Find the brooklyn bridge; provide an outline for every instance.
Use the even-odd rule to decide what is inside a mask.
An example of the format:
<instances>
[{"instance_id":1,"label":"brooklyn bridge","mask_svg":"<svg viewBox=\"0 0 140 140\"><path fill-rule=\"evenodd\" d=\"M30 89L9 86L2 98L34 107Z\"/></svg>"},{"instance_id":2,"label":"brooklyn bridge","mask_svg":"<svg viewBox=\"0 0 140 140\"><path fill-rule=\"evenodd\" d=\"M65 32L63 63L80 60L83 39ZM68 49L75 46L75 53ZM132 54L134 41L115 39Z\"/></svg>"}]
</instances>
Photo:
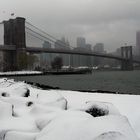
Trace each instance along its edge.
<instances>
[{"instance_id":1,"label":"brooklyn bridge","mask_svg":"<svg viewBox=\"0 0 140 140\"><path fill-rule=\"evenodd\" d=\"M93 56L98 57L111 59L115 59L119 61L120 61L121 66L121 70L133 70L133 64L136 63L140 64L140 61L136 60L133 59L132 48L132 46L122 46L121 49L121 56L117 56L109 54L93 52L94 51L85 51L72 49L75 48L71 46L70 45L71 49L62 49L64 48L63 45L65 45L61 42L57 42L59 46L62 46L62 48L45 48L37 46L27 46L26 43L26 33L27 33L37 38L38 38L38 34L41 38L43 42L44 39L44 41L46 40L52 43L55 43L57 39L43 31L42 30L43 34L38 33L37 31L40 30L40 29L30 23L25 20L27 19L20 17L18 17L14 19L10 19L6 21L1 22L0 24L3 24L4 28L4 44L1 44L0 47L0 51L2 51L4 55L4 60L9 66L14 67L15 70L21 70L21 67L23 62L20 60L22 55L23 56L27 54L25 53L52 53L67 54L72 56L73 55ZM30 29L31 26L34 27L34 31L31 27ZM24 60L24 64L25 62L27 60Z\"/></svg>"}]
</instances>

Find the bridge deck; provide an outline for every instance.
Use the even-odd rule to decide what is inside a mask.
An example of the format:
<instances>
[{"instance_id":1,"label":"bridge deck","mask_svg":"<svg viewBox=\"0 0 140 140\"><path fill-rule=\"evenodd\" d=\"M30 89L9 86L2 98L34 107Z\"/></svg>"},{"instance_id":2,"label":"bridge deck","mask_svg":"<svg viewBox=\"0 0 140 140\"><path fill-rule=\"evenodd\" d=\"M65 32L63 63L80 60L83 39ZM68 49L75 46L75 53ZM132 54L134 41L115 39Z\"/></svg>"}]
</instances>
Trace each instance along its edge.
<instances>
[{"instance_id":1,"label":"bridge deck","mask_svg":"<svg viewBox=\"0 0 140 140\"><path fill-rule=\"evenodd\" d=\"M0 51L15 51L16 50L16 46L14 45L0 45Z\"/></svg>"},{"instance_id":2,"label":"bridge deck","mask_svg":"<svg viewBox=\"0 0 140 140\"><path fill-rule=\"evenodd\" d=\"M57 49L50 48L46 48L32 47L27 47L26 50L27 52L42 53L46 53L44 52L49 53L55 53L70 54L80 55L93 56L100 57L109 58L121 60L127 60L124 58L120 57L107 54L93 52L89 51L91 52L87 51L85 51L71 50Z\"/></svg>"},{"instance_id":3,"label":"bridge deck","mask_svg":"<svg viewBox=\"0 0 140 140\"><path fill-rule=\"evenodd\" d=\"M18 48L18 50L23 50L23 49L27 51L27 52L34 53L56 53L67 54L80 55L93 56L106 58L115 59L122 61L124 60L125 61L129 60L128 59L117 56L112 55L110 54L106 54L93 52L89 51L91 52L86 51L70 50L59 49L49 48L33 47L27 47L25 48ZM11 45L0 45L0 51L15 51L17 50L16 47L17 46ZM139 63L140 65L140 61L136 60L133 60L133 63Z\"/></svg>"}]
</instances>

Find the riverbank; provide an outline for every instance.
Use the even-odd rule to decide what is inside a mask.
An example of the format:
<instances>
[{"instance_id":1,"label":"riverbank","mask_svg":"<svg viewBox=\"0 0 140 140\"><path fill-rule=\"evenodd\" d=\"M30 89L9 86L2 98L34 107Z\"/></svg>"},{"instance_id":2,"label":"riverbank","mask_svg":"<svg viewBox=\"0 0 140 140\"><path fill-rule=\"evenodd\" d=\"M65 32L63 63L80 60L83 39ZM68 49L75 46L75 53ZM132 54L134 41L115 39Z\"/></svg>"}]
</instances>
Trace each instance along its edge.
<instances>
[{"instance_id":1,"label":"riverbank","mask_svg":"<svg viewBox=\"0 0 140 140\"><path fill-rule=\"evenodd\" d=\"M25 81L34 83L38 83L41 85L48 85L52 87L59 87L60 89L69 90L91 91L101 91L99 90L105 91L109 91L117 93L124 93L129 94L140 95L140 71L109 71L99 72L100 71L89 74L84 74L66 75L55 75L27 76L16 76L10 77L18 81Z\"/></svg>"},{"instance_id":2,"label":"riverbank","mask_svg":"<svg viewBox=\"0 0 140 140\"><path fill-rule=\"evenodd\" d=\"M115 91L111 91L99 90L74 90L77 91L85 93L88 93L86 92L91 93L101 93L116 94L131 95L135 95L132 93L127 93ZM23 81L26 83L41 89L44 90L59 89L64 90L59 87L51 86L43 84L37 83L38 82L33 82Z\"/></svg>"}]
</instances>

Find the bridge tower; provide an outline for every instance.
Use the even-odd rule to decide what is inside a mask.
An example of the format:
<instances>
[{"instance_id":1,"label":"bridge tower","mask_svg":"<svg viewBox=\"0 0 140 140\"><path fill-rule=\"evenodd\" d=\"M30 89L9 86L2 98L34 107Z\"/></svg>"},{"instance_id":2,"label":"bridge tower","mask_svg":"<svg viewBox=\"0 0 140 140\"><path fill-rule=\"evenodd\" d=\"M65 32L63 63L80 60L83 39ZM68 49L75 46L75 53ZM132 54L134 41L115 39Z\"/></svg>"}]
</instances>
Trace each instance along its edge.
<instances>
[{"instance_id":1,"label":"bridge tower","mask_svg":"<svg viewBox=\"0 0 140 140\"><path fill-rule=\"evenodd\" d=\"M121 63L121 70L133 70L133 61L132 63L133 59L132 50L132 46L123 46L125 47L121 47L121 57L126 59L127 60L122 60Z\"/></svg>"},{"instance_id":2,"label":"bridge tower","mask_svg":"<svg viewBox=\"0 0 140 140\"><path fill-rule=\"evenodd\" d=\"M19 70L23 69L24 66L24 69L26 64L27 66L26 54L25 50L26 46L25 31L25 19L21 17L18 17L14 19L9 19L8 21L4 21L4 45L14 45L16 47L16 51L4 52L4 61L6 65L5 66L4 71L15 70Z\"/></svg>"}]
</instances>

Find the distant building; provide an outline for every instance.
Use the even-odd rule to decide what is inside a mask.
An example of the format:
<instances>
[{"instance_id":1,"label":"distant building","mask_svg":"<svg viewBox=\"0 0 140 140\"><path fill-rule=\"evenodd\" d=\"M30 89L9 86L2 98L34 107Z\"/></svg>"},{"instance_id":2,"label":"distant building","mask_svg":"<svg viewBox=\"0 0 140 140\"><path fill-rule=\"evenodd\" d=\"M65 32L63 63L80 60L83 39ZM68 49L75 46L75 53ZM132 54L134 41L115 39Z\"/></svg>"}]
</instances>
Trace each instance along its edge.
<instances>
[{"instance_id":1,"label":"distant building","mask_svg":"<svg viewBox=\"0 0 140 140\"><path fill-rule=\"evenodd\" d=\"M41 63L40 61L41 64L40 64L42 68L46 68L50 66L51 65L52 55L51 53L42 53L40 56ZM44 43L42 45L43 48L51 48L51 43L48 41L44 41Z\"/></svg>"},{"instance_id":2,"label":"distant building","mask_svg":"<svg viewBox=\"0 0 140 140\"><path fill-rule=\"evenodd\" d=\"M140 31L137 31L136 34L136 48L134 50L134 55L139 56L140 58Z\"/></svg>"},{"instance_id":3,"label":"distant building","mask_svg":"<svg viewBox=\"0 0 140 140\"><path fill-rule=\"evenodd\" d=\"M82 66L86 66L86 56L80 55L73 55L73 66L76 67ZM79 47L72 49L75 51L85 51L85 48Z\"/></svg>"},{"instance_id":4,"label":"distant building","mask_svg":"<svg viewBox=\"0 0 140 140\"><path fill-rule=\"evenodd\" d=\"M66 37L62 37L61 40L57 40L55 43L55 48L57 49L70 50L70 45L69 41L64 38ZM66 54L59 54L60 57L62 57L64 67L65 66L71 65L69 64L70 62L70 55Z\"/></svg>"},{"instance_id":5,"label":"distant building","mask_svg":"<svg viewBox=\"0 0 140 140\"><path fill-rule=\"evenodd\" d=\"M106 59L105 61L107 65L109 65L111 67L119 67L120 65L120 61L113 59ZM121 57L121 48L117 48L114 52L108 53L111 55L117 56Z\"/></svg>"},{"instance_id":6,"label":"distant building","mask_svg":"<svg viewBox=\"0 0 140 140\"><path fill-rule=\"evenodd\" d=\"M104 44L102 43L98 43L94 46L93 50L94 52L101 53L106 53L104 50ZM94 58L94 64L95 66L99 66L103 65L104 61L104 59L103 58L95 57Z\"/></svg>"},{"instance_id":7,"label":"distant building","mask_svg":"<svg viewBox=\"0 0 140 140\"><path fill-rule=\"evenodd\" d=\"M104 44L102 43L98 43L94 46L93 51L95 52L104 53L105 52L104 49Z\"/></svg>"},{"instance_id":8,"label":"distant building","mask_svg":"<svg viewBox=\"0 0 140 140\"><path fill-rule=\"evenodd\" d=\"M91 62L92 64L91 59L93 57L89 56L75 55L74 55L74 64L73 62L74 66L91 66ZM87 51L85 52L89 51L92 51L91 46L92 48L91 44L86 44L86 39L83 37L78 37L77 40L77 48L73 49L79 51Z\"/></svg>"},{"instance_id":9,"label":"distant building","mask_svg":"<svg viewBox=\"0 0 140 140\"><path fill-rule=\"evenodd\" d=\"M55 43L55 48L59 49L57 48L62 49L60 48L64 49L66 46L66 44L60 40L57 40Z\"/></svg>"},{"instance_id":10,"label":"distant building","mask_svg":"<svg viewBox=\"0 0 140 140\"><path fill-rule=\"evenodd\" d=\"M0 52L0 71L3 71L4 65L3 52Z\"/></svg>"},{"instance_id":11,"label":"distant building","mask_svg":"<svg viewBox=\"0 0 140 140\"><path fill-rule=\"evenodd\" d=\"M43 48L51 48L51 43L47 41L44 41L43 46L42 44Z\"/></svg>"},{"instance_id":12,"label":"distant building","mask_svg":"<svg viewBox=\"0 0 140 140\"><path fill-rule=\"evenodd\" d=\"M73 55L73 60L74 60L73 62L73 66L77 67L80 66L89 66L89 68L92 64L92 56L88 56L78 55ZM91 52L92 50L91 49L91 45L89 44L87 44L86 47L78 47L73 49L73 50L81 52L79 51L81 51L84 52L82 51L87 52Z\"/></svg>"},{"instance_id":13,"label":"distant building","mask_svg":"<svg viewBox=\"0 0 140 140\"><path fill-rule=\"evenodd\" d=\"M91 56L86 56L86 66L91 67L93 62L91 61L93 61L93 57ZM90 44L86 44L86 51L87 51L91 52L92 50L92 45Z\"/></svg>"},{"instance_id":14,"label":"distant building","mask_svg":"<svg viewBox=\"0 0 140 140\"><path fill-rule=\"evenodd\" d=\"M77 40L77 47L85 48L86 46L86 39L83 37L78 37Z\"/></svg>"},{"instance_id":15,"label":"distant building","mask_svg":"<svg viewBox=\"0 0 140 140\"><path fill-rule=\"evenodd\" d=\"M117 48L116 51L115 55L120 56L121 56L121 48Z\"/></svg>"},{"instance_id":16,"label":"distant building","mask_svg":"<svg viewBox=\"0 0 140 140\"><path fill-rule=\"evenodd\" d=\"M55 48L59 49L57 48L62 49L69 49L69 45L70 47L69 43L70 42L63 37L61 39L62 40L57 40L55 43Z\"/></svg>"},{"instance_id":17,"label":"distant building","mask_svg":"<svg viewBox=\"0 0 140 140\"><path fill-rule=\"evenodd\" d=\"M91 51L92 49L91 50L92 46L91 44L86 44L86 49L87 51Z\"/></svg>"}]
</instances>

